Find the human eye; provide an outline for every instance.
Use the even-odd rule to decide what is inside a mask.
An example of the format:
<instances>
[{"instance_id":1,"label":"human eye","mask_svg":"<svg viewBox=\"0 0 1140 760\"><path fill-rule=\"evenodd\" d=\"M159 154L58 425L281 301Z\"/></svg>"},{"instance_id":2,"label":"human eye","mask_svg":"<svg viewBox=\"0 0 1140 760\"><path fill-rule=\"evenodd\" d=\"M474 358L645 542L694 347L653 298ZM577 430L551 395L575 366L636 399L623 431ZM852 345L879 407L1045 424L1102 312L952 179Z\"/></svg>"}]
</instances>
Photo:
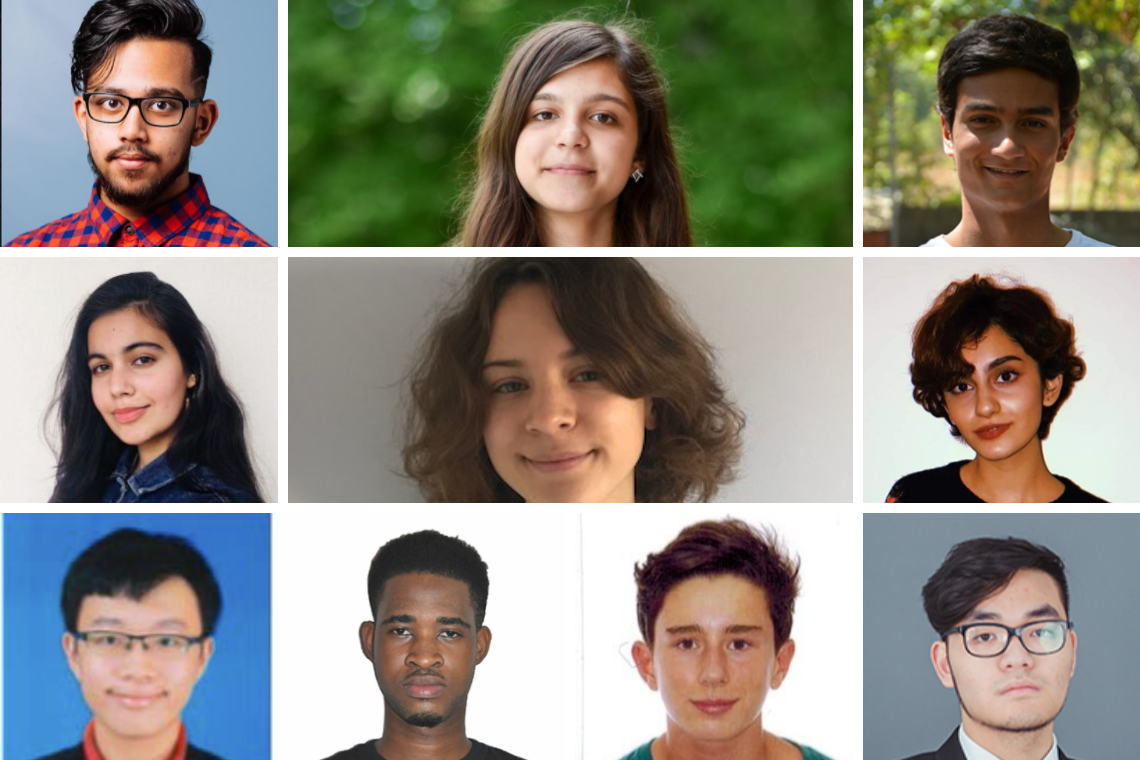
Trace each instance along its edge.
<instances>
[{"instance_id":1,"label":"human eye","mask_svg":"<svg viewBox=\"0 0 1140 760\"><path fill-rule=\"evenodd\" d=\"M971 636L971 641L978 643L987 643L992 642L995 638L995 634L989 631L979 630L975 630Z\"/></svg>"},{"instance_id":2,"label":"human eye","mask_svg":"<svg viewBox=\"0 0 1140 760\"><path fill-rule=\"evenodd\" d=\"M175 109L176 102L171 100L151 100L148 105L149 109L158 113L165 113Z\"/></svg>"},{"instance_id":3,"label":"human eye","mask_svg":"<svg viewBox=\"0 0 1140 760\"><path fill-rule=\"evenodd\" d=\"M132 361L132 364L136 366L146 366L155 362L156 361L154 357L146 355L140 355Z\"/></svg>"},{"instance_id":4,"label":"human eye","mask_svg":"<svg viewBox=\"0 0 1140 760\"><path fill-rule=\"evenodd\" d=\"M439 636L447 640L455 640L461 638L462 634L459 632L454 630L445 630L440 632Z\"/></svg>"},{"instance_id":5,"label":"human eye","mask_svg":"<svg viewBox=\"0 0 1140 760\"><path fill-rule=\"evenodd\" d=\"M492 389L495 394L509 395L521 392L526 387L522 382L515 380L508 380L494 385Z\"/></svg>"},{"instance_id":6,"label":"human eye","mask_svg":"<svg viewBox=\"0 0 1140 760\"><path fill-rule=\"evenodd\" d=\"M989 124L994 122L994 118L987 116L978 116L972 117L969 121L969 123L979 125L984 125Z\"/></svg>"},{"instance_id":7,"label":"human eye","mask_svg":"<svg viewBox=\"0 0 1140 760\"><path fill-rule=\"evenodd\" d=\"M121 646L125 639L124 635L113 632L99 632L88 635L88 641L98 647L103 648L112 649Z\"/></svg>"},{"instance_id":8,"label":"human eye","mask_svg":"<svg viewBox=\"0 0 1140 760\"><path fill-rule=\"evenodd\" d=\"M752 647L752 643L745 639L736 639L729 642L729 649L736 651L744 651Z\"/></svg>"},{"instance_id":9,"label":"human eye","mask_svg":"<svg viewBox=\"0 0 1140 760\"><path fill-rule=\"evenodd\" d=\"M100 96L95 98L95 102L98 107L110 111L118 110L122 106L123 102L118 96Z\"/></svg>"},{"instance_id":10,"label":"human eye","mask_svg":"<svg viewBox=\"0 0 1140 760\"><path fill-rule=\"evenodd\" d=\"M697 647L697 642L691 638L683 638L676 641L674 645L677 649L684 651L694 651Z\"/></svg>"},{"instance_id":11,"label":"human eye","mask_svg":"<svg viewBox=\"0 0 1140 760\"><path fill-rule=\"evenodd\" d=\"M164 650L171 650L181 648L183 640L181 637L172 635L159 635L148 638L147 644L157 649Z\"/></svg>"},{"instance_id":12,"label":"human eye","mask_svg":"<svg viewBox=\"0 0 1140 760\"><path fill-rule=\"evenodd\" d=\"M959 381L952 384L948 390L951 395L959 395L968 391L970 387L969 384L963 381Z\"/></svg>"},{"instance_id":13,"label":"human eye","mask_svg":"<svg viewBox=\"0 0 1140 760\"><path fill-rule=\"evenodd\" d=\"M410 636L411 632L409 628L403 627L398 627L389 630L389 634L397 636Z\"/></svg>"},{"instance_id":14,"label":"human eye","mask_svg":"<svg viewBox=\"0 0 1140 760\"><path fill-rule=\"evenodd\" d=\"M549 111L538 111L532 118L537 121L549 121L553 119L555 115Z\"/></svg>"},{"instance_id":15,"label":"human eye","mask_svg":"<svg viewBox=\"0 0 1140 760\"><path fill-rule=\"evenodd\" d=\"M1004 384L1012 383L1019 377L1020 373L1012 369L1007 369L1001 371L998 375L998 382Z\"/></svg>"},{"instance_id":16,"label":"human eye","mask_svg":"<svg viewBox=\"0 0 1140 760\"><path fill-rule=\"evenodd\" d=\"M91 365L90 370L93 375L99 375L105 372L110 368L108 364L104 362Z\"/></svg>"},{"instance_id":17,"label":"human eye","mask_svg":"<svg viewBox=\"0 0 1140 760\"><path fill-rule=\"evenodd\" d=\"M616 124L617 122L616 118L610 114L602 112L593 115L591 118L605 124Z\"/></svg>"},{"instance_id":18,"label":"human eye","mask_svg":"<svg viewBox=\"0 0 1140 760\"><path fill-rule=\"evenodd\" d=\"M573 377L573 379L583 382L597 382L602 380L602 374L596 370L589 369L577 372Z\"/></svg>"}]
</instances>

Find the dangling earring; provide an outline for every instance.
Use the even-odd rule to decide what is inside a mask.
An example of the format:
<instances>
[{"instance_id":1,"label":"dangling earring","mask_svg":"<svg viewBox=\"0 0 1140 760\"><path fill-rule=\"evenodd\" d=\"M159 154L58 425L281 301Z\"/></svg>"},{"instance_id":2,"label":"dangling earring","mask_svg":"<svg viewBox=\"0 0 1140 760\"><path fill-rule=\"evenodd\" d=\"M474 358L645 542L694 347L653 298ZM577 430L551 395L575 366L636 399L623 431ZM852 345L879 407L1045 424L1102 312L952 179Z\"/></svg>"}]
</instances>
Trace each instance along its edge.
<instances>
[{"instance_id":1,"label":"dangling earring","mask_svg":"<svg viewBox=\"0 0 1140 760\"><path fill-rule=\"evenodd\" d=\"M187 394L186 398L185 396L184 410L189 410L189 409L191 405L191 399L189 394Z\"/></svg>"},{"instance_id":2,"label":"dangling earring","mask_svg":"<svg viewBox=\"0 0 1140 760\"><path fill-rule=\"evenodd\" d=\"M639 169L635 168L635 169L631 176L635 183L639 182L645 175Z\"/></svg>"}]
</instances>

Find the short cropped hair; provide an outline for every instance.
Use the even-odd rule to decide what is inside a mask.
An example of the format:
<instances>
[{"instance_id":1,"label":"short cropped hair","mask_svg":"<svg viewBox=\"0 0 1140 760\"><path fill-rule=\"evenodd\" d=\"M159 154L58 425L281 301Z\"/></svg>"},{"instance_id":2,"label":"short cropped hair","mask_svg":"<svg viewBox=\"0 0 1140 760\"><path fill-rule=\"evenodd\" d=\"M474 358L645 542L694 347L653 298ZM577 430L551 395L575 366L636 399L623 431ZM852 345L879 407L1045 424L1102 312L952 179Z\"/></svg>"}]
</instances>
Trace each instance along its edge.
<instances>
[{"instance_id":1,"label":"short cropped hair","mask_svg":"<svg viewBox=\"0 0 1140 760\"><path fill-rule=\"evenodd\" d=\"M962 348L976 344L991 326L998 326L1037 363L1043 380L1064 376L1060 393L1053 406L1043 407L1038 437L1046 440L1053 420L1075 385L1086 373L1086 364L1076 351L1074 324L1058 316L1051 300L1044 292L1021 284L1001 285L990 278L975 274L969 279L951 283L942 292L916 326L913 333L913 361L910 367L914 400L935 417L949 420L944 393L956 382L971 375L973 368L962 359ZM959 430L951 423L952 436L961 437Z\"/></svg>"},{"instance_id":2,"label":"short cropped hair","mask_svg":"<svg viewBox=\"0 0 1140 760\"><path fill-rule=\"evenodd\" d=\"M1070 611L1069 593L1064 563L1059 556L1049 549L1020 538L979 538L961 542L952 548L939 568L928 580L922 590L925 612L931 625L939 636L960 623L983 601L1007 587L1015 574L1022 570L1040 570L1051 576L1058 584L1066 619Z\"/></svg>"},{"instance_id":3,"label":"short cropped hair","mask_svg":"<svg viewBox=\"0 0 1140 760\"><path fill-rule=\"evenodd\" d=\"M193 80L196 85L200 80L204 96L212 59L211 49L201 36L205 21L194 0L99 0L88 11L73 41L71 73L71 85L76 95L85 92L90 84L90 77L109 60L113 61L119 45L135 38L180 41L190 46L193 60Z\"/></svg>"},{"instance_id":4,"label":"short cropped hair","mask_svg":"<svg viewBox=\"0 0 1140 760\"><path fill-rule=\"evenodd\" d=\"M434 530L426 530L403 535L384 544L377 552L372 561L368 577L368 593L371 612L373 616L383 595L386 582L395 576L412 573L426 573L462 581L468 586L477 629L482 627L485 614L489 590L488 567L474 547L457 537L446 536Z\"/></svg>"},{"instance_id":5,"label":"short cropped hair","mask_svg":"<svg viewBox=\"0 0 1140 760\"><path fill-rule=\"evenodd\" d=\"M80 607L84 599L90 596L124 596L137 602L163 582L180 577L189 584L196 597L202 623L201 637L213 636L222 607L221 591L213 571L201 553L185 538L167 534L149 533L133 529L119 529L90 545L70 565L62 587L61 606L66 629L76 634Z\"/></svg>"},{"instance_id":6,"label":"short cropped hair","mask_svg":"<svg viewBox=\"0 0 1140 760\"><path fill-rule=\"evenodd\" d=\"M1013 67L1025 69L1057 84L1060 130L1063 135L1077 120L1080 89L1080 74L1066 33L1028 17L1016 15L992 15L973 22L950 40L942 53L937 74L938 109L948 125L953 126L960 82L963 78Z\"/></svg>"},{"instance_id":7,"label":"short cropped hair","mask_svg":"<svg viewBox=\"0 0 1140 760\"><path fill-rule=\"evenodd\" d=\"M634 575L637 587L637 611L639 628L645 641L653 646L655 624L670 590L690 578L732 574L752 582L766 592L777 649L790 638L795 600L799 591L799 559L789 556L774 532L756 528L738 519L727 519L722 521L704 521L687 527L661 552L649 555L643 564L635 564Z\"/></svg>"}]
</instances>

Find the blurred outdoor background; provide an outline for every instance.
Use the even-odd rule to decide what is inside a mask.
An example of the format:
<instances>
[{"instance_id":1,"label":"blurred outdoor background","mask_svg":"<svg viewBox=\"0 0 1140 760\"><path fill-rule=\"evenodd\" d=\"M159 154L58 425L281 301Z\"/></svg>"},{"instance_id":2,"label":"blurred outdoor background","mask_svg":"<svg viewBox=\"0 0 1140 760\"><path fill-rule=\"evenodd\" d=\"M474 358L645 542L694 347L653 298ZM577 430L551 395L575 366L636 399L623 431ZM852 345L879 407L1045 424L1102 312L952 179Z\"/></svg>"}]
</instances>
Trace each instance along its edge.
<instances>
[{"instance_id":1,"label":"blurred outdoor background","mask_svg":"<svg viewBox=\"0 0 1140 760\"><path fill-rule=\"evenodd\" d=\"M915 246L954 228L961 219L960 191L952 160L943 153L937 103L936 74L942 50L951 37L973 20L994 13L1015 13L1029 16L1069 33L1082 79L1077 132L1067 159L1056 166L1050 199L1055 222L1115 245L1140 245L1140 4L1133 0L881 0L864 0L863 143L863 224L865 245L889 245L893 220L898 245Z\"/></svg>"},{"instance_id":2,"label":"blurred outdoor background","mask_svg":"<svg viewBox=\"0 0 1140 760\"><path fill-rule=\"evenodd\" d=\"M454 201L470 168L470 151L484 106L513 41L537 25L583 7L573 0L291 0L289 7L289 245L294 246L438 246L455 234ZM851 76L853 8L848 0L719 0L629 0L628 12L647 23L658 66L669 83L670 124L685 172L697 246L851 246L853 97ZM627 2L589 6L595 21L624 14Z\"/></svg>"}]
</instances>

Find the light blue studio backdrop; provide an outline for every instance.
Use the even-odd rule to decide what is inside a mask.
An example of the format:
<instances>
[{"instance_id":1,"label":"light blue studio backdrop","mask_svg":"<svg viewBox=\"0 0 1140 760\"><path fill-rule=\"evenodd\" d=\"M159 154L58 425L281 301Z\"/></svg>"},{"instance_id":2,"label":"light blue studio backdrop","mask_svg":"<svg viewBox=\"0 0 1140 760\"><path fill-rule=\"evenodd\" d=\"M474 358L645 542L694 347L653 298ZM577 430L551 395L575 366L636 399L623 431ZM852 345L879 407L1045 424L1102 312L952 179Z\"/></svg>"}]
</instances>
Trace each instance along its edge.
<instances>
[{"instance_id":1,"label":"light blue studio backdrop","mask_svg":"<svg viewBox=\"0 0 1140 760\"><path fill-rule=\"evenodd\" d=\"M0 246L23 233L86 207L94 178L86 160L87 148L73 114L70 69L71 43L93 0L3 0L2 47L2 82L0 144L3 160L0 170ZM214 53L206 95L218 103L220 117L214 130L204 144L191 150L190 171L202 175L212 203L230 214L273 245L278 244L277 185L277 0L196 0L205 18L205 36Z\"/></svg>"},{"instance_id":2,"label":"light blue studio backdrop","mask_svg":"<svg viewBox=\"0 0 1140 760\"><path fill-rule=\"evenodd\" d=\"M215 653L182 714L190 742L230 760L267 760L270 756L270 525L269 514L98 514L7 514L3 526L3 758L29 760L79 743L90 714L78 685L68 667L60 642L64 627L59 599L63 580L70 562L93 542L122 526L184 536L200 550L213 569L222 590L222 609L215 632Z\"/></svg>"}]
</instances>

